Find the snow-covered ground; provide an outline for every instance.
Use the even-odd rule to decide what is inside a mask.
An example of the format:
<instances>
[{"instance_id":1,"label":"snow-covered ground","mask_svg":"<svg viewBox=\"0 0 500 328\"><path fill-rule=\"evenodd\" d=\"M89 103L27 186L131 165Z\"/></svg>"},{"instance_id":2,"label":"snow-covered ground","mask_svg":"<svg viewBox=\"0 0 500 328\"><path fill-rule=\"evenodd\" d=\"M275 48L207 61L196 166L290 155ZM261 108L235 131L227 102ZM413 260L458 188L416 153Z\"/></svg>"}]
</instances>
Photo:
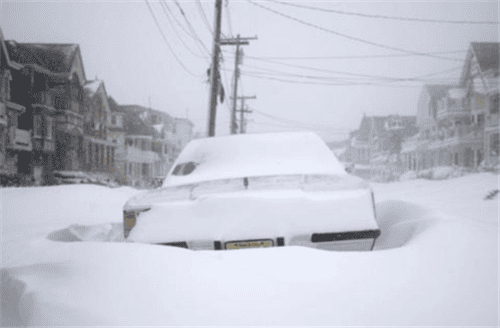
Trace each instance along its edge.
<instances>
[{"instance_id":1,"label":"snow-covered ground","mask_svg":"<svg viewBox=\"0 0 500 328\"><path fill-rule=\"evenodd\" d=\"M61 326L167 326L190 325L217 326L224 325L385 326L498 326L498 225L499 207L498 194L491 200L483 199L493 190L499 188L499 177L489 172L440 181L414 180L385 184L374 184L378 218L382 233L373 252L331 252L300 247L291 247L230 251L192 251L178 248L121 242L122 204L139 191L128 188L111 189L93 185L79 185L33 188L9 188L0 190L2 251L1 308L2 325Z\"/></svg>"}]
</instances>

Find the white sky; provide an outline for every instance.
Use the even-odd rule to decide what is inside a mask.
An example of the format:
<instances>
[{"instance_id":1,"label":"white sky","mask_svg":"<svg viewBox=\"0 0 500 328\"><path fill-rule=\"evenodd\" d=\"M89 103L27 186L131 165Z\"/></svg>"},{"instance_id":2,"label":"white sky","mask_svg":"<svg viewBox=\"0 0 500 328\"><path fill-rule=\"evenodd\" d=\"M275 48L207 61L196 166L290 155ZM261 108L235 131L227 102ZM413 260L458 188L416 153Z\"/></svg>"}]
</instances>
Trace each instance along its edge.
<instances>
[{"instance_id":1,"label":"white sky","mask_svg":"<svg viewBox=\"0 0 500 328\"><path fill-rule=\"evenodd\" d=\"M248 132L258 132L312 129L328 140L343 139L348 131L356 129L364 113L378 115L397 114L414 115L423 81L393 82L389 86L303 84L302 82L340 84L335 79L359 83L387 83L379 80L330 72L339 71L355 74L410 78L457 68L451 72L425 77L429 82L457 82L469 42L499 42L499 25L425 23L365 17L316 11L260 0L258 4L323 28L375 43L416 52L464 51L439 55L456 59L446 60L422 56L341 59L337 58L320 59L311 57L363 56L405 54L399 51L369 45L304 25L265 10L245 0L223 0L222 31L225 36L259 37L243 47L246 56L243 63L239 95L258 96L246 102L255 112L249 115ZM206 132L209 95L206 72L210 62L212 39L200 9L200 3L213 29L215 0L178 0L178 4L208 51L189 34L189 28L174 0L166 0L167 7L176 17L169 20L158 0L150 0L150 5L171 47L180 61L194 76L184 70L164 42L145 1L43 1L29 2L0 0L0 25L6 38L21 42L80 43L87 79L104 79L108 93L121 104L137 104L149 106L149 96L153 107L179 117L189 117L195 124L196 132ZM306 1L288 3L366 14L442 20L499 21L499 3L495 1L482 2L434 1ZM234 46L224 46L223 79L227 96L231 93ZM226 103L218 105L216 135L229 134L229 109ZM308 57L308 59L288 59L282 57ZM306 66L314 69L305 69L290 65ZM321 78L301 78L296 75ZM289 80L293 83L271 79Z\"/></svg>"}]
</instances>

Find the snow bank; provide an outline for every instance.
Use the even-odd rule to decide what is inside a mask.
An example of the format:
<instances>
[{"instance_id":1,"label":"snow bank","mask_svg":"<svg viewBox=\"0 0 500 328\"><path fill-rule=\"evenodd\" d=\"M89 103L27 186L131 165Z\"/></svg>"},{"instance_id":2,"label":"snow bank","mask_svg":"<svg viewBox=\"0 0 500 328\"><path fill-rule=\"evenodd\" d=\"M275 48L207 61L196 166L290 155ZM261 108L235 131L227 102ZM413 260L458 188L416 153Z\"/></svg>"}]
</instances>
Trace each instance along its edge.
<instances>
[{"instance_id":1,"label":"snow bank","mask_svg":"<svg viewBox=\"0 0 500 328\"><path fill-rule=\"evenodd\" d=\"M404 181L408 180L417 179L442 180L446 179L459 177L464 175L468 173L468 169L462 167L452 166L439 166L441 167L436 167L428 169L417 171L410 171L406 172L400 176L399 180Z\"/></svg>"},{"instance_id":2,"label":"snow bank","mask_svg":"<svg viewBox=\"0 0 500 328\"><path fill-rule=\"evenodd\" d=\"M442 222L438 220L400 248L371 252L331 252L295 247L227 252L194 252L178 248L126 243L64 243L53 260L2 271L2 286L9 288L2 295L5 304L16 304L22 315L16 318L15 312L6 312L4 321L12 324L61 326L159 326L196 325L209 326L232 325L323 325L331 326L358 325L432 326L439 325L494 325L497 321L498 300L496 233L474 225L454 221ZM55 253L53 242L38 242L36 252L40 256L47 252ZM420 219L418 212L413 219Z\"/></svg>"},{"instance_id":3,"label":"snow bank","mask_svg":"<svg viewBox=\"0 0 500 328\"><path fill-rule=\"evenodd\" d=\"M319 136L311 132L289 133L245 134L199 139L191 141L177 158L169 175L164 181L163 187L188 184L204 181L259 176L306 174L346 174L344 168ZM193 166L194 170L186 175L172 175L177 165L185 163Z\"/></svg>"},{"instance_id":4,"label":"snow bank","mask_svg":"<svg viewBox=\"0 0 500 328\"><path fill-rule=\"evenodd\" d=\"M119 225L119 203L138 191L127 188L112 189L85 185L42 188L1 189L3 209L1 291L2 325L57 326L220 326L224 325L343 326L496 326L498 321L498 202L483 200L486 192L498 186L498 175L483 173L442 181L415 180L388 184L374 184L378 219L382 232L373 252L331 252L300 247L282 247L221 252L217 251L195 252L179 248L130 243L106 242ZM46 238L55 232L88 242L70 242L69 238ZM89 212L93 205L99 210Z\"/></svg>"}]
</instances>

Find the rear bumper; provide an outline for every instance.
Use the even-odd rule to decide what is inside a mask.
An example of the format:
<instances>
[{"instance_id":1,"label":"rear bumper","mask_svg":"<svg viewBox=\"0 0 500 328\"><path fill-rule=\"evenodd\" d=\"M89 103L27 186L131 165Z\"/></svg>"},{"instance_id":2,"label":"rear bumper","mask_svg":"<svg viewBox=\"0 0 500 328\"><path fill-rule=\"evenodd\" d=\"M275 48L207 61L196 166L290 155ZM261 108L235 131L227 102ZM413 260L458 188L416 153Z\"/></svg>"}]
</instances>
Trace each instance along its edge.
<instances>
[{"instance_id":1,"label":"rear bumper","mask_svg":"<svg viewBox=\"0 0 500 328\"><path fill-rule=\"evenodd\" d=\"M161 245L180 247L195 250L219 250L234 249L234 247L229 247L228 245L240 244L255 245L259 247L258 245L265 245L269 247L292 246L301 246L334 251L366 251L373 250L376 240L380 235L380 230L374 229L372 230L352 231L328 233L318 233L308 234L286 237L280 237L263 239L241 240L234 240L198 241L158 243L156 244ZM251 246L242 248L253 248Z\"/></svg>"}]
</instances>

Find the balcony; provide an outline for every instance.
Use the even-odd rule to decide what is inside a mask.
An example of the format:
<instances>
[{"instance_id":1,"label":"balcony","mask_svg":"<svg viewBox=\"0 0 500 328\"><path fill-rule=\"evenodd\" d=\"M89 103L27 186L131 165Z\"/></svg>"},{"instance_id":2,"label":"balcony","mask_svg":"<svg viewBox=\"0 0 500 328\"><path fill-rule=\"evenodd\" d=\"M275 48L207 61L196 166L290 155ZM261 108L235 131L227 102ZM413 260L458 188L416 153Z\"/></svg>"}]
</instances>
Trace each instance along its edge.
<instances>
[{"instance_id":1,"label":"balcony","mask_svg":"<svg viewBox=\"0 0 500 328\"><path fill-rule=\"evenodd\" d=\"M37 92L39 93L35 93L33 97L34 103L37 104L52 108L54 108L54 97L50 93L44 92Z\"/></svg>"},{"instance_id":2,"label":"balcony","mask_svg":"<svg viewBox=\"0 0 500 328\"><path fill-rule=\"evenodd\" d=\"M125 147L125 149L123 153L118 155L117 157L121 160L125 160L129 162L144 163L152 163L158 160L159 158L157 154L155 152L147 150L143 150L128 146L130 147Z\"/></svg>"},{"instance_id":3,"label":"balcony","mask_svg":"<svg viewBox=\"0 0 500 328\"><path fill-rule=\"evenodd\" d=\"M6 146L8 148L16 150L31 151L33 148L31 136L31 131L22 130L15 127L10 127L8 131L7 138L7 142Z\"/></svg>"},{"instance_id":4,"label":"balcony","mask_svg":"<svg viewBox=\"0 0 500 328\"><path fill-rule=\"evenodd\" d=\"M449 105L447 106L439 109L437 113L437 118L440 119L458 117L468 116L472 115L470 109L465 106L459 105Z\"/></svg>"},{"instance_id":5,"label":"balcony","mask_svg":"<svg viewBox=\"0 0 500 328\"><path fill-rule=\"evenodd\" d=\"M76 113L80 113L80 105L77 101L66 98L60 97L56 97L55 102L55 108L59 110L70 111L72 111Z\"/></svg>"}]
</instances>

